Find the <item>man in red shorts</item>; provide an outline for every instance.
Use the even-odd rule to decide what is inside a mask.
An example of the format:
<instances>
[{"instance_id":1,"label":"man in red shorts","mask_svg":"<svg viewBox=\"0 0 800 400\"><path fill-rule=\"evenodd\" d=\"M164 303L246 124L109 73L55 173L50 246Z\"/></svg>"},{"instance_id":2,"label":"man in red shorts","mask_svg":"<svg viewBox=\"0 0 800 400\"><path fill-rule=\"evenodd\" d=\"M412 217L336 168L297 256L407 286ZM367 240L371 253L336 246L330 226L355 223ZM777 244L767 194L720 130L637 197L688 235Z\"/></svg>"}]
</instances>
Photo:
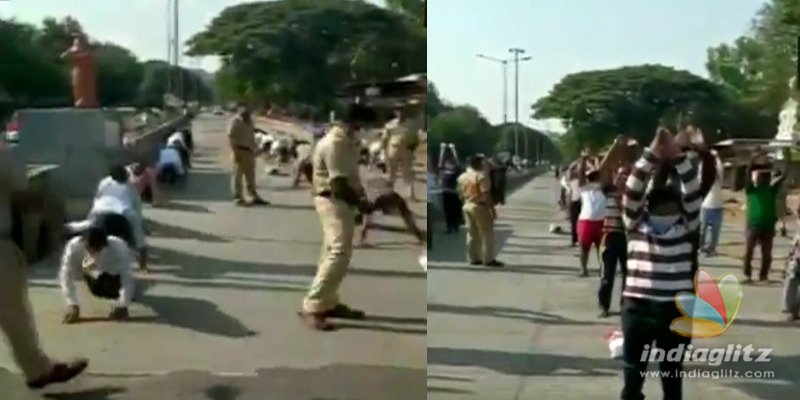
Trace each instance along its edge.
<instances>
[{"instance_id":1,"label":"man in red shorts","mask_svg":"<svg viewBox=\"0 0 800 400\"><path fill-rule=\"evenodd\" d=\"M577 230L578 241L580 248L581 277L588 277L588 259L592 246L596 249L599 258L599 247L601 242L603 223L606 212L606 199L603 193L600 178L600 172L596 169L588 170L589 159L587 155L583 155L580 160L578 168L581 204L581 210L578 217Z\"/></svg>"}]
</instances>

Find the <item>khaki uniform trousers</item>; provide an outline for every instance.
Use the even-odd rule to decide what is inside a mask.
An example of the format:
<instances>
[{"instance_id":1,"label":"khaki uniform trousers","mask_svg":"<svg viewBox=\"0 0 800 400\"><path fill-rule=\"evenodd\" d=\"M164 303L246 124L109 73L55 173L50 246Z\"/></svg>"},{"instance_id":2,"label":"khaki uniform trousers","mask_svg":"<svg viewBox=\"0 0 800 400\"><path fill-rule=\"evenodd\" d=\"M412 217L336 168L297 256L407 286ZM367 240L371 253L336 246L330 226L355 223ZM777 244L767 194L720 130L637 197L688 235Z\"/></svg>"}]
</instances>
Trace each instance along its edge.
<instances>
[{"instance_id":1,"label":"khaki uniform trousers","mask_svg":"<svg viewBox=\"0 0 800 400\"><path fill-rule=\"evenodd\" d=\"M242 193L242 180L244 180L244 185L248 195L253 199L258 197L255 180L256 158L254 152L247 150L238 148L234 148L232 152L233 166L232 182L231 184L234 198L243 198Z\"/></svg>"},{"instance_id":2,"label":"khaki uniform trousers","mask_svg":"<svg viewBox=\"0 0 800 400\"><path fill-rule=\"evenodd\" d=\"M316 210L322 226L323 236L323 242L316 275L303 302L303 310L307 312L318 313L330 310L339 304L338 290L346 274L352 255L356 213L355 209L342 201L318 196L314 200Z\"/></svg>"},{"instance_id":3,"label":"khaki uniform trousers","mask_svg":"<svg viewBox=\"0 0 800 400\"><path fill-rule=\"evenodd\" d=\"M394 189L399 169L404 182L408 187L409 198L415 198L414 185L414 173L413 169L414 155L413 151L403 147L390 147L387 153L387 159L388 179Z\"/></svg>"},{"instance_id":4,"label":"khaki uniform trousers","mask_svg":"<svg viewBox=\"0 0 800 400\"><path fill-rule=\"evenodd\" d=\"M463 209L467 226L467 237L466 242L469 262L480 262L485 263L495 260L494 225L494 220L490 206L470 202L466 202Z\"/></svg>"},{"instance_id":5,"label":"khaki uniform trousers","mask_svg":"<svg viewBox=\"0 0 800 400\"><path fill-rule=\"evenodd\" d=\"M52 365L51 360L46 356L41 348L28 295L27 276L27 262L19 248L11 240L0 238L0 284L0 329L4 333L11 348L16 363L28 380L39 378L48 372Z\"/></svg>"}]
</instances>

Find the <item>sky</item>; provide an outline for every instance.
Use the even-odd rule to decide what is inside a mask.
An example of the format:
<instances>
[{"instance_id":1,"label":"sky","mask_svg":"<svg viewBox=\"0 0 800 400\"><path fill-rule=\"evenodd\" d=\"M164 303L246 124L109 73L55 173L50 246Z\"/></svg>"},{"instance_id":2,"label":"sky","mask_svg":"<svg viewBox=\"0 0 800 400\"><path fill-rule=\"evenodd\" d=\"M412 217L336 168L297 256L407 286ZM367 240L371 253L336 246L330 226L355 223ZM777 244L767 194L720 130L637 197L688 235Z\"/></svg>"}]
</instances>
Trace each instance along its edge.
<instances>
[{"instance_id":1,"label":"sky","mask_svg":"<svg viewBox=\"0 0 800 400\"><path fill-rule=\"evenodd\" d=\"M142 60L155 59L167 60L167 0L0 0L0 18L14 18L23 22L38 24L46 17L55 17L59 19L71 15L78 20L90 37L102 41L110 41L128 48ZM201 31L225 8L232 5L254 1L232 0L184 0L179 3L181 8L180 35L182 42ZM212 72L219 67L219 61L214 57L191 59L183 57L182 65L192 68L203 68ZM372 3L382 4L382 0L368 0Z\"/></svg>"},{"instance_id":2,"label":"sky","mask_svg":"<svg viewBox=\"0 0 800 400\"><path fill-rule=\"evenodd\" d=\"M435 84L443 98L457 104L470 104L476 107L493 123L502 123L502 65L476 57L480 53L499 58L507 58L509 47L523 48L533 60L519 64L519 122L543 129L557 131L563 129L557 121L534 121L529 118L531 105L539 98L547 95L550 89L566 75L584 70L607 69L628 65L663 64L707 77L705 66L708 47L735 40L750 29L752 19L765 0L430 0L428 7L428 40L427 55L429 79ZM508 119L514 121L514 70L511 62L508 71Z\"/></svg>"}]
</instances>

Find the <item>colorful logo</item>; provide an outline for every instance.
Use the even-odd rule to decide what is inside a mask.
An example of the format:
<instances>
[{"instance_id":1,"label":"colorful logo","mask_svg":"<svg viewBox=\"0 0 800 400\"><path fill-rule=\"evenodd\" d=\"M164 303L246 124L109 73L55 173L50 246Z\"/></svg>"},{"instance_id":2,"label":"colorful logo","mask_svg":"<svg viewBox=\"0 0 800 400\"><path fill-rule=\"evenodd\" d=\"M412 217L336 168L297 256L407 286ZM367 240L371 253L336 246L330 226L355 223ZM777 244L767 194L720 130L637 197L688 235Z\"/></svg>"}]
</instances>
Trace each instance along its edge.
<instances>
[{"instance_id":1,"label":"colorful logo","mask_svg":"<svg viewBox=\"0 0 800 400\"><path fill-rule=\"evenodd\" d=\"M699 269L695 276L695 293L685 292L678 293L675 298L676 306L683 316L675 319L670 325L670 329L681 336L693 338L709 338L718 336L724 333L733 322L739 310L743 295L742 286L738 279L731 274L725 274L715 281L713 277L705 270Z\"/></svg>"}]
</instances>

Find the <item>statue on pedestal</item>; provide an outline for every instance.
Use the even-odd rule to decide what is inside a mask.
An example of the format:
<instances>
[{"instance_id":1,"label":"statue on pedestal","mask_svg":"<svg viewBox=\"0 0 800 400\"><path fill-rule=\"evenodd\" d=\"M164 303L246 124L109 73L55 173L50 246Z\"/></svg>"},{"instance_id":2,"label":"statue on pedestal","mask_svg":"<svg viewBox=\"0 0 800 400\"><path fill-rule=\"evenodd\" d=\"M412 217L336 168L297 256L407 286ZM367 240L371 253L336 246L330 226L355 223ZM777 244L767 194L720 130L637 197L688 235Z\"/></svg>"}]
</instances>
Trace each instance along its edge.
<instances>
[{"instance_id":1,"label":"statue on pedestal","mask_svg":"<svg viewBox=\"0 0 800 400\"><path fill-rule=\"evenodd\" d=\"M87 37L80 25L76 20L68 17L66 23L68 31L73 40L73 45L60 56L70 60L72 64L71 76L73 92L74 106L80 108L90 108L99 107L97 97L96 84L97 74L95 62L93 55L89 46Z\"/></svg>"}]
</instances>

